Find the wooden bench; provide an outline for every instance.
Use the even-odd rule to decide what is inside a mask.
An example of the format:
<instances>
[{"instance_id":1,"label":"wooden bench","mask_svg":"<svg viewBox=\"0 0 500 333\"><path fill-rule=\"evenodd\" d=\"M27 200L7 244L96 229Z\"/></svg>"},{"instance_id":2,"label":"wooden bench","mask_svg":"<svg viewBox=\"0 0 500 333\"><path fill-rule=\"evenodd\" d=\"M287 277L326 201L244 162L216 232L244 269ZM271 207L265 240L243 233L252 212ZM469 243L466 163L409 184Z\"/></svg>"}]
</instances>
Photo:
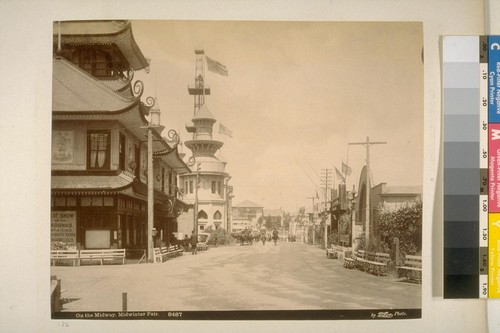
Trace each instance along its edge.
<instances>
[{"instance_id":1,"label":"wooden bench","mask_svg":"<svg viewBox=\"0 0 500 333\"><path fill-rule=\"evenodd\" d=\"M168 259L167 254L167 248L163 247L158 247L153 249L154 257L154 263L161 263L166 260Z\"/></svg>"},{"instance_id":2,"label":"wooden bench","mask_svg":"<svg viewBox=\"0 0 500 333\"><path fill-rule=\"evenodd\" d=\"M332 245L330 249L329 247L326 251L326 254L327 258L332 259L338 259L338 248L336 246Z\"/></svg>"},{"instance_id":3,"label":"wooden bench","mask_svg":"<svg viewBox=\"0 0 500 333\"><path fill-rule=\"evenodd\" d=\"M344 256L344 262L343 267L351 269L355 268L355 264L357 255L357 252L352 253L350 252L346 252Z\"/></svg>"},{"instance_id":4,"label":"wooden bench","mask_svg":"<svg viewBox=\"0 0 500 333\"><path fill-rule=\"evenodd\" d=\"M358 250L354 257L355 261L355 267L360 270L365 271L367 268L366 264L367 262L366 257L367 259L367 251L362 250Z\"/></svg>"},{"instance_id":5,"label":"wooden bench","mask_svg":"<svg viewBox=\"0 0 500 333\"><path fill-rule=\"evenodd\" d=\"M390 260L390 256L388 253L384 253L376 252L378 253L368 252L366 261L367 271L377 275L386 275L387 273L387 267L388 263Z\"/></svg>"},{"instance_id":6,"label":"wooden bench","mask_svg":"<svg viewBox=\"0 0 500 333\"><path fill-rule=\"evenodd\" d=\"M167 248L168 252L168 259L176 257L180 255L182 255L183 251L179 246L175 245L172 245Z\"/></svg>"},{"instance_id":7,"label":"wooden bench","mask_svg":"<svg viewBox=\"0 0 500 333\"><path fill-rule=\"evenodd\" d=\"M69 261L67 260L73 261L73 266L76 266L76 263L79 263L79 251L77 250L52 250L51 253L51 257L52 265L56 265L57 260L58 261Z\"/></svg>"},{"instance_id":8,"label":"wooden bench","mask_svg":"<svg viewBox=\"0 0 500 333\"><path fill-rule=\"evenodd\" d=\"M182 256L184 252L184 251L183 247L179 245L175 245L174 247L175 247L176 256Z\"/></svg>"},{"instance_id":9,"label":"wooden bench","mask_svg":"<svg viewBox=\"0 0 500 333\"><path fill-rule=\"evenodd\" d=\"M80 250L80 262L85 260L92 261L100 261L101 265L103 265L104 261L108 261L121 260L123 265L125 262L125 249L94 249L90 250Z\"/></svg>"},{"instance_id":10,"label":"wooden bench","mask_svg":"<svg viewBox=\"0 0 500 333\"><path fill-rule=\"evenodd\" d=\"M170 245L172 246L158 248L154 248L154 262L157 263L161 263L169 259L182 255L184 250L180 247L177 245Z\"/></svg>"},{"instance_id":11,"label":"wooden bench","mask_svg":"<svg viewBox=\"0 0 500 333\"><path fill-rule=\"evenodd\" d=\"M361 250L358 250L349 255L345 255L344 260L344 267L347 268L354 268L363 269L365 260L364 259L365 255L365 251Z\"/></svg>"},{"instance_id":12,"label":"wooden bench","mask_svg":"<svg viewBox=\"0 0 500 333\"><path fill-rule=\"evenodd\" d=\"M199 242L197 245L197 250L199 251L203 251L208 250L208 246L207 242Z\"/></svg>"},{"instance_id":13,"label":"wooden bench","mask_svg":"<svg viewBox=\"0 0 500 333\"><path fill-rule=\"evenodd\" d=\"M404 259L404 262L402 266L398 267L397 272L398 270L398 278L405 277L409 280L415 280L421 283L422 260L422 256L406 255Z\"/></svg>"}]
</instances>

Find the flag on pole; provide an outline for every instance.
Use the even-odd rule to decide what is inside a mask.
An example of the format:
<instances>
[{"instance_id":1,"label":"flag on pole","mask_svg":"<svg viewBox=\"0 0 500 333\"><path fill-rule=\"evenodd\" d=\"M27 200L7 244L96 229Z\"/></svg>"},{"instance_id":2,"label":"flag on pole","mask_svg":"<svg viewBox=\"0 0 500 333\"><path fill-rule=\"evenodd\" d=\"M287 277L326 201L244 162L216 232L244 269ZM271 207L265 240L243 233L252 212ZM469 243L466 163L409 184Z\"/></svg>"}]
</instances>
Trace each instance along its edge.
<instances>
[{"instance_id":1,"label":"flag on pole","mask_svg":"<svg viewBox=\"0 0 500 333\"><path fill-rule=\"evenodd\" d=\"M225 76L228 76L228 71L225 65L222 64L206 56L207 66L209 71Z\"/></svg>"},{"instance_id":2,"label":"flag on pole","mask_svg":"<svg viewBox=\"0 0 500 333\"><path fill-rule=\"evenodd\" d=\"M222 134L228 136L232 138L233 136L233 131L228 128L221 123L219 123L219 134Z\"/></svg>"},{"instance_id":3,"label":"flag on pole","mask_svg":"<svg viewBox=\"0 0 500 333\"><path fill-rule=\"evenodd\" d=\"M347 176L348 176L352 173L352 169L346 164L343 161L342 164L342 173L346 175Z\"/></svg>"},{"instance_id":4,"label":"flag on pole","mask_svg":"<svg viewBox=\"0 0 500 333\"><path fill-rule=\"evenodd\" d=\"M345 183L345 177L343 176L342 175L338 169L336 168L335 167L336 174L339 179L344 183Z\"/></svg>"}]
</instances>

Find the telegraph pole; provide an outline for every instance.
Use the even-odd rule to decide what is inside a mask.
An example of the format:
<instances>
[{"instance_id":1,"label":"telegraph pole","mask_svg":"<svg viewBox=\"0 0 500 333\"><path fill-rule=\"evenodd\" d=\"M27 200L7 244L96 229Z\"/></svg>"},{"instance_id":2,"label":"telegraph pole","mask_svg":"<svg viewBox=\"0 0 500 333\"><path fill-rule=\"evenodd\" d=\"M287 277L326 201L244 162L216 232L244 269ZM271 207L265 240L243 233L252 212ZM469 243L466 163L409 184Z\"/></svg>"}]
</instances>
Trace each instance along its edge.
<instances>
[{"instance_id":1,"label":"telegraph pole","mask_svg":"<svg viewBox=\"0 0 500 333\"><path fill-rule=\"evenodd\" d=\"M154 107L150 111L150 121L146 126L142 126L139 128L147 130L147 190L148 197L147 206L147 256L149 263L154 261L153 237L154 235L153 227L154 229L154 193L153 162L154 164L153 155L153 128L160 128L160 133L162 127L160 124L160 112L156 98L154 100Z\"/></svg>"},{"instance_id":2,"label":"telegraph pole","mask_svg":"<svg viewBox=\"0 0 500 333\"><path fill-rule=\"evenodd\" d=\"M154 215L154 205L153 168L152 127L149 125L147 130L148 136L148 162L147 173L148 182L147 180L148 196L148 203L147 208L148 214L147 227L148 225L147 234L148 240L147 244L148 250L148 262L154 262L153 253L154 252L153 247L154 247L153 240Z\"/></svg>"},{"instance_id":3,"label":"telegraph pole","mask_svg":"<svg viewBox=\"0 0 500 333\"><path fill-rule=\"evenodd\" d=\"M317 197L313 196L312 197L308 197L305 199L312 199L312 205L313 217L312 240L313 245L315 245L315 206L314 204Z\"/></svg>"},{"instance_id":4,"label":"telegraph pole","mask_svg":"<svg viewBox=\"0 0 500 333\"><path fill-rule=\"evenodd\" d=\"M368 245L369 239L370 217L370 200L371 182L370 157L370 146L376 144L387 144L387 142L370 142L367 135L366 142L362 142L348 143L348 145L361 145L365 146L366 150L366 160L367 176L366 197L366 201L365 224L365 244ZM362 191L359 188L358 191Z\"/></svg>"},{"instance_id":5,"label":"telegraph pole","mask_svg":"<svg viewBox=\"0 0 500 333\"><path fill-rule=\"evenodd\" d=\"M324 205L325 203L324 212L325 216L324 217L324 243L325 249L326 249L328 245L327 236L327 222L326 224L327 218L326 220L327 214L328 190L331 184L330 183L331 180L329 176L333 175L332 174L332 169L322 169L322 185L324 185Z\"/></svg>"}]
</instances>

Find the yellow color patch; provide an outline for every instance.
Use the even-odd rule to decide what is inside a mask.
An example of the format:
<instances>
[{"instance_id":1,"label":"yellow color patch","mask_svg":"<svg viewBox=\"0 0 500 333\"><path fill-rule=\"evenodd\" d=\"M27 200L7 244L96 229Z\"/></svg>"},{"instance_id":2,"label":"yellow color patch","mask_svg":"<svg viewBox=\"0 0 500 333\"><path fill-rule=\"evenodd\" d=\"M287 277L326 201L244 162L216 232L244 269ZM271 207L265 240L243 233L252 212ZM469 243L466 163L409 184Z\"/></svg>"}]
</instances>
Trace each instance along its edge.
<instances>
[{"instance_id":1,"label":"yellow color patch","mask_svg":"<svg viewBox=\"0 0 500 333\"><path fill-rule=\"evenodd\" d=\"M500 213L490 213L488 221L488 264L489 268L488 272L489 280L489 284L488 288L489 292L489 298L500 298Z\"/></svg>"}]
</instances>

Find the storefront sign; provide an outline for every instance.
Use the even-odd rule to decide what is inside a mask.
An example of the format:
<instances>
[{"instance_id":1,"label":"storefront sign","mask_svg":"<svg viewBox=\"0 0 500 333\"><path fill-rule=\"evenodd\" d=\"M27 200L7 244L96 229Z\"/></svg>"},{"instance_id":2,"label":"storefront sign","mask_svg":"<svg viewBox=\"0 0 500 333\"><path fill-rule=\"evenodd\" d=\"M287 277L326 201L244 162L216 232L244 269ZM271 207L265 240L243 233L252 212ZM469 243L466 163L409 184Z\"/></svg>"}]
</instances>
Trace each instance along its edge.
<instances>
[{"instance_id":1,"label":"storefront sign","mask_svg":"<svg viewBox=\"0 0 500 333\"><path fill-rule=\"evenodd\" d=\"M76 211L53 211L51 217L51 241L64 243L68 249L76 248Z\"/></svg>"}]
</instances>

